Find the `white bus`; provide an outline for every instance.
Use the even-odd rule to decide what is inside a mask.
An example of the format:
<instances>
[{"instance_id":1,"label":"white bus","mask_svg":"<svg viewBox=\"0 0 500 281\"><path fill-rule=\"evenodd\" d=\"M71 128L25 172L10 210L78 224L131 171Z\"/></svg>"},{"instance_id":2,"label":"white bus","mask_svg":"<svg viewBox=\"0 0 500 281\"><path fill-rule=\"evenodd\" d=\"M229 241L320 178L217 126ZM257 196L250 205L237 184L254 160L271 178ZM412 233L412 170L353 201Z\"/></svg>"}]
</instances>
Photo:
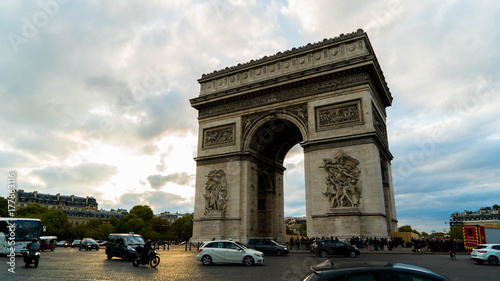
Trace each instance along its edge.
<instances>
[{"instance_id":1,"label":"white bus","mask_svg":"<svg viewBox=\"0 0 500 281\"><path fill-rule=\"evenodd\" d=\"M12 247L14 247L14 253L24 253L27 251L26 247L33 239L37 239L39 241L42 231L45 231L45 226L42 225L40 219L22 218L1 217L0 220L0 254L7 254L12 252Z\"/></svg>"}]
</instances>

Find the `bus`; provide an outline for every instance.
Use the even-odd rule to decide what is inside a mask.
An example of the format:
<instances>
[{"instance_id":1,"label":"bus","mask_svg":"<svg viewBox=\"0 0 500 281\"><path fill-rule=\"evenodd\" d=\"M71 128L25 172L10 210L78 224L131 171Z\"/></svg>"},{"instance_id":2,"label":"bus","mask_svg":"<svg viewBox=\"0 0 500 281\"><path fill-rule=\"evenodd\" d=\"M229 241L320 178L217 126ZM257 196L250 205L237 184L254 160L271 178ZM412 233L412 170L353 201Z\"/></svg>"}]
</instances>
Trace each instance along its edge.
<instances>
[{"instance_id":1,"label":"bus","mask_svg":"<svg viewBox=\"0 0 500 281\"><path fill-rule=\"evenodd\" d=\"M32 242L33 238L39 241L42 231L45 231L45 226L41 223L40 219L20 218L2 217L0 220L0 254L7 254L12 252L13 249L15 253L25 253L27 250L27 245Z\"/></svg>"}]
</instances>

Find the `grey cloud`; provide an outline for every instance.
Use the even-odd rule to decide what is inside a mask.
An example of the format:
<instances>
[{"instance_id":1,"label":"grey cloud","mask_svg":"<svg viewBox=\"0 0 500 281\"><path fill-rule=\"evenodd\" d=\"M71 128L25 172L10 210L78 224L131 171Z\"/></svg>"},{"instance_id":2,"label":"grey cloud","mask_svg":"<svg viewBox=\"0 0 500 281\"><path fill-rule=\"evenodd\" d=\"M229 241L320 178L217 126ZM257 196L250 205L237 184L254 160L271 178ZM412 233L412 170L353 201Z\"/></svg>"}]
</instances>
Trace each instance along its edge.
<instances>
[{"instance_id":1,"label":"grey cloud","mask_svg":"<svg viewBox=\"0 0 500 281\"><path fill-rule=\"evenodd\" d=\"M84 163L73 167L61 165L42 168L33 170L32 174L39 177L45 184L49 188L55 188L53 189L64 187L68 188L87 189L95 187L99 185L110 178L118 172L117 167L110 165L98 163Z\"/></svg>"},{"instance_id":2,"label":"grey cloud","mask_svg":"<svg viewBox=\"0 0 500 281\"><path fill-rule=\"evenodd\" d=\"M180 185L188 185L190 181L194 178L194 175L190 175L184 172L182 173L178 173L170 174L166 176L158 175L150 175L147 179L153 189L157 190L163 187L167 182L171 182Z\"/></svg>"},{"instance_id":3,"label":"grey cloud","mask_svg":"<svg viewBox=\"0 0 500 281\"><path fill-rule=\"evenodd\" d=\"M159 213L163 211L177 212L182 213L192 212L193 208L193 203L192 201L175 194L159 191L147 191L142 193L126 193L121 196L120 197L115 207L111 206L104 206L107 208L125 208L129 210L136 205L141 205L148 204L153 209L155 213Z\"/></svg>"}]
</instances>

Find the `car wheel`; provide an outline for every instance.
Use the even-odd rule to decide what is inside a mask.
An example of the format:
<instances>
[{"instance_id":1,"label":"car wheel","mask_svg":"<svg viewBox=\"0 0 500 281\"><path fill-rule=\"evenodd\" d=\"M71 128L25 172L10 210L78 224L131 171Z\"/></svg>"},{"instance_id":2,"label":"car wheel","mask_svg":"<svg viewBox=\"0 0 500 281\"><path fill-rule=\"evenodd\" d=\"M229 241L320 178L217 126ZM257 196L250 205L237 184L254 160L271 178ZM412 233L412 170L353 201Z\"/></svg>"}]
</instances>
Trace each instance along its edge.
<instances>
[{"instance_id":1,"label":"car wheel","mask_svg":"<svg viewBox=\"0 0 500 281\"><path fill-rule=\"evenodd\" d=\"M134 267L138 267L139 263L139 259L137 257L135 260L134 258L132 262Z\"/></svg>"},{"instance_id":2,"label":"car wheel","mask_svg":"<svg viewBox=\"0 0 500 281\"><path fill-rule=\"evenodd\" d=\"M202 257L201 260L203 265L207 266L211 264L212 262L212 260L210 256L206 255Z\"/></svg>"},{"instance_id":3,"label":"car wheel","mask_svg":"<svg viewBox=\"0 0 500 281\"><path fill-rule=\"evenodd\" d=\"M320 254L320 257L326 258L327 256L327 252L325 250L321 250L323 251L320 251L319 256Z\"/></svg>"},{"instance_id":4,"label":"car wheel","mask_svg":"<svg viewBox=\"0 0 500 281\"><path fill-rule=\"evenodd\" d=\"M283 254L282 250L277 250L276 253L277 257L278 256L284 255Z\"/></svg>"},{"instance_id":5,"label":"car wheel","mask_svg":"<svg viewBox=\"0 0 500 281\"><path fill-rule=\"evenodd\" d=\"M112 255L111 254L107 254L107 258L109 261L112 257Z\"/></svg>"},{"instance_id":6,"label":"car wheel","mask_svg":"<svg viewBox=\"0 0 500 281\"><path fill-rule=\"evenodd\" d=\"M243 259L243 264L249 266L253 265L254 263L254 259L250 256L245 256Z\"/></svg>"},{"instance_id":7,"label":"car wheel","mask_svg":"<svg viewBox=\"0 0 500 281\"><path fill-rule=\"evenodd\" d=\"M356 257L356 253L354 251L350 251L349 253L349 257L354 258Z\"/></svg>"},{"instance_id":8,"label":"car wheel","mask_svg":"<svg viewBox=\"0 0 500 281\"><path fill-rule=\"evenodd\" d=\"M492 265L497 265L499 262L498 258L495 256L492 256L488 257L488 263Z\"/></svg>"},{"instance_id":9,"label":"car wheel","mask_svg":"<svg viewBox=\"0 0 500 281\"><path fill-rule=\"evenodd\" d=\"M150 262L151 263L149 263L152 268L155 268L160 262L160 258L159 256L155 256Z\"/></svg>"},{"instance_id":10,"label":"car wheel","mask_svg":"<svg viewBox=\"0 0 500 281\"><path fill-rule=\"evenodd\" d=\"M127 258L125 254L126 253L122 254L122 258L123 260L127 260Z\"/></svg>"},{"instance_id":11,"label":"car wheel","mask_svg":"<svg viewBox=\"0 0 500 281\"><path fill-rule=\"evenodd\" d=\"M484 262L484 260L480 260L476 259L476 262L479 264L483 264Z\"/></svg>"}]
</instances>

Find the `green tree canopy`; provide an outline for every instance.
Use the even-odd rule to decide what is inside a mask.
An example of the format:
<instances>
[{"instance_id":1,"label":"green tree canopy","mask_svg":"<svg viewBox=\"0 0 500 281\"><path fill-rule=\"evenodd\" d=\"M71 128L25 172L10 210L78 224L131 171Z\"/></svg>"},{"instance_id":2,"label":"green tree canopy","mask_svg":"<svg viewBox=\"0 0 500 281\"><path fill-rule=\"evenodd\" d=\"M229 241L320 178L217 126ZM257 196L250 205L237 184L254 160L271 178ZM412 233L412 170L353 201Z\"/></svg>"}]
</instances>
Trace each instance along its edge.
<instances>
[{"instance_id":1,"label":"green tree canopy","mask_svg":"<svg viewBox=\"0 0 500 281\"><path fill-rule=\"evenodd\" d=\"M149 222L154 216L154 214L152 210L149 206L145 205L136 205L130 210L129 214L134 214L146 222Z\"/></svg>"},{"instance_id":2,"label":"green tree canopy","mask_svg":"<svg viewBox=\"0 0 500 281\"><path fill-rule=\"evenodd\" d=\"M412 228L410 225L403 225L405 226L398 227L398 232L414 232L412 233L420 234L417 230L413 229Z\"/></svg>"},{"instance_id":3,"label":"green tree canopy","mask_svg":"<svg viewBox=\"0 0 500 281\"><path fill-rule=\"evenodd\" d=\"M300 236L307 236L307 222L305 221L299 225L298 229Z\"/></svg>"},{"instance_id":4,"label":"green tree canopy","mask_svg":"<svg viewBox=\"0 0 500 281\"><path fill-rule=\"evenodd\" d=\"M178 239L182 241L187 241L192 237L193 225L193 216L190 214L185 214L185 215L178 219L172 224L171 228L173 233L176 237Z\"/></svg>"},{"instance_id":5,"label":"green tree canopy","mask_svg":"<svg viewBox=\"0 0 500 281\"><path fill-rule=\"evenodd\" d=\"M0 217L8 217L8 199L5 198L0 196Z\"/></svg>"},{"instance_id":6,"label":"green tree canopy","mask_svg":"<svg viewBox=\"0 0 500 281\"><path fill-rule=\"evenodd\" d=\"M33 203L35 204L29 204L31 205L21 207L16 210L16 217L25 218L36 218L41 219L43 214L48 211L48 209L37 203Z\"/></svg>"},{"instance_id":7,"label":"green tree canopy","mask_svg":"<svg viewBox=\"0 0 500 281\"><path fill-rule=\"evenodd\" d=\"M450 238L454 239L458 239L463 240L463 233L462 226L451 226L449 232Z\"/></svg>"}]
</instances>

